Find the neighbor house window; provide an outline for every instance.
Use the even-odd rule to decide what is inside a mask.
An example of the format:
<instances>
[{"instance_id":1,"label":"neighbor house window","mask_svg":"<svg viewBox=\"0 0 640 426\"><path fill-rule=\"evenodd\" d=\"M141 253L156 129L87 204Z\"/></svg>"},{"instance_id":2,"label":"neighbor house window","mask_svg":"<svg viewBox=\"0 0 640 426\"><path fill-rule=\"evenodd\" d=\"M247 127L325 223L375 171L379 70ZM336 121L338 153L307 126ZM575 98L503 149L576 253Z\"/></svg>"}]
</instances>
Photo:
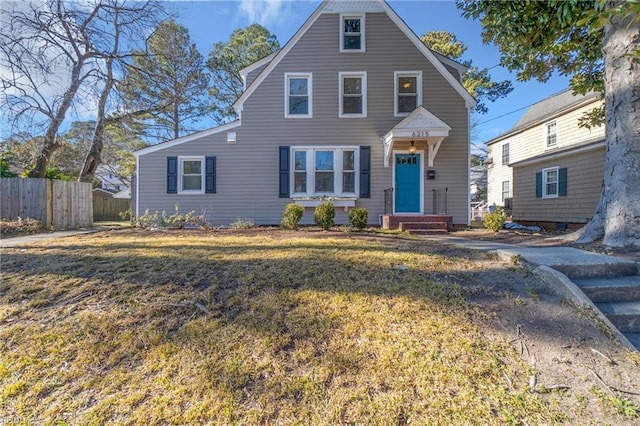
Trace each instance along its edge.
<instances>
[{"instance_id":1,"label":"neighbor house window","mask_svg":"<svg viewBox=\"0 0 640 426\"><path fill-rule=\"evenodd\" d=\"M312 74L303 74L285 73L285 117L297 117L306 118L312 116Z\"/></svg>"},{"instance_id":2,"label":"neighbor house window","mask_svg":"<svg viewBox=\"0 0 640 426\"><path fill-rule=\"evenodd\" d=\"M366 73L340 73L339 75L340 84L339 85L340 94L339 117L367 117L367 82Z\"/></svg>"},{"instance_id":3,"label":"neighbor house window","mask_svg":"<svg viewBox=\"0 0 640 426\"><path fill-rule=\"evenodd\" d=\"M508 165L509 163L509 149L510 151L509 143L506 143L502 145L502 165Z\"/></svg>"},{"instance_id":4,"label":"neighbor house window","mask_svg":"<svg viewBox=\"0 0 640 426\"><path fill-rule=\"evenodd\" d=\"M422 104L421 94L422 90L422 72L394 72L395 84L395 116L406 116Z\"/></svg>"},{"instance_id":5,"label":"neighbor house window","mask_svg":"<svg viewBox=\"0 0 640 426\"><path fill-rule=\"evenodd\" d=\"M557 167L542 169L542 191L543 189L542 198L553 198L558 197L559 170Z\"/></svg>"},{"instance_id":6,"label":"neighbor house window","mask_svg":"<svg viewBox=\"0 0 640 426\"><path fill-rule=\"evenodd\" d=\"M179 157L179 169L178 173L179 179L179 193L204 193L204 180L205 176L204 171L204 157Z\"/></svg>"},{"instance_id":7,"label":"neighbor house window","mask_svg":"<svg viewBox=\"0 0 640 426\"><path fill-rule=\"evenodd\" d=\"M504 204L505 199L510 198L510 181L503 181L502 184L502 195L501 199Z\"/></svg>"},{"instance_id":8,"label":"neighbor house window","mask_svg":"<svg viewBox=\"0 0 640 426\"><path fill-rule=\"evenodd\" d=\"M306 147L296 147L292 148L293 156L293 196L337 195L344 195L355 196L356 192L357 171L355 167L357 163L357 148L318 147L314 148Z\"/></svg>"},{"instance_id":9,"label":"neighbor house window","mask_svg":"<svg viewBox=\"0 0 640 426\"><path fill-rule=\"evenodd\" d=\"M364 13L360 15L340 15L340 52L365 52L365 20Z\"/></svg>"},{"instance_id":10,"label":"neighbor house window","mask_svg":"<svg viewBox=\"0 0 640 426\"><path fill-rule=\"evenodd\" d=\"M545 148L552 148L557 146L557 126L555 121L545 124Z\"/></svg>"}]
</instances>

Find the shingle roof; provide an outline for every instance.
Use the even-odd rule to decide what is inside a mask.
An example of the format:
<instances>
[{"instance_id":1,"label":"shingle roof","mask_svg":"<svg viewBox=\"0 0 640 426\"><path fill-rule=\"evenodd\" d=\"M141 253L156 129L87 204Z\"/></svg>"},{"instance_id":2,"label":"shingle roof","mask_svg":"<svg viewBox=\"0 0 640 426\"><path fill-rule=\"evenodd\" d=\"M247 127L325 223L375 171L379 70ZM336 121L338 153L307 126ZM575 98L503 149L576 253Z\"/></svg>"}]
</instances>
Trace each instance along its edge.
<instances>
[{"instance_id":1,"label":"shingle roof","mask_svg":"<svg viewBox=\"0 0 640 426\"><path fill-rule=\"evenodd\" d=\"M574 95L571 89L567 89L550 96L530 106L523 115L510 130L486 142L489 145L502 139L507 136L518 132L558 115L560 112L568 111L597 98L599 94L594 92L590 92L584 95Z\"/></svg>"},{"instance_id":2,"label":"shingle roof","mask_svg":"<svg viewBox=\"0 0 640 426\"><path fill-rule=\"evenodd\" d=\"M514 126L512 130L540 121L557 113L589 99L597 97L597 93L591 92L584 95L574 95L569 88L559 93L553 95L534 104L528 109Z\"/></svg>"}]
</instances>

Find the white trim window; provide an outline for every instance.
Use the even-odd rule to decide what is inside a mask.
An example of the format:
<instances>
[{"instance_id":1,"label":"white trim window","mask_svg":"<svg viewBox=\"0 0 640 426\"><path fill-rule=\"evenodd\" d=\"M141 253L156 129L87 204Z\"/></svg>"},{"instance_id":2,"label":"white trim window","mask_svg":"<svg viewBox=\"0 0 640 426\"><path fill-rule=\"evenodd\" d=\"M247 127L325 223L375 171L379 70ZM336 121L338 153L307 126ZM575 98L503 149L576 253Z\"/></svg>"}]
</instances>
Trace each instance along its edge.
<instances>
[{"instance_id":1,"label":"white trim window","mask_svg":"<svg viewBox=\"0 0 640 426\"><path fill-rule=\"evenodd\" d=\"M510 160L510 143L506 143L502 145L502 165L508 165Z\"/></svg>"},{"instance_id":2,"label":"white trim window","mask_svg":"<svg viewBox=\"0 0 640 426\"><path fill-rule=\"evenodd\" d=\"M396 117L406 116L416 109L418 106L422 105L422 71L396 71L394 74L394 91L395 95L394 100L394 109Z\"/></svg>"},{"instance_id":3,"label":"white trim window","mask_svg":"<svg viewBox=\"0 0 640 426\"><path fill-rule=\"evenodd\" d=\"M504 204L505 200L505 199L510 198L510 181L506 180L508 181L502 181L502 189L501 200Z\"/></svg>"},{"instance_id":4,"label":"white trim window","mask_svg":"<svg viewBox=\"0 0 640 426\"><path fill-rule=\"evenodd\" d=\"M545 149L555 148L557 145L557 124L555 120L544 125L544 133Z\"/></svg>"},{"instance_id":5,"label":"white trim window","mask_svg":"<svg viewBox=\"0 0 640 426\"><path fill-rule=\"evenodd\" d=\"M312 73L285 73L285 117L290 118L312 118Z\"/></svg>"},{"instance_id":6,"label":"white trim window","mask_svg":"<svg viewBox=\"0 0 640 426\"><path fill-rule=\"evenodd\" d=\"M350 15L340 15L340 52L365 52L365 14L352 14Z\"/></svg>"},{"instance_id":7,"label":"white trim window","mask_svg":"<svg viewBox=\"0 0 640 426\"><path fill-rule=\"evenodd\" d=\"M359 151L357 147L292 147L292 193L292 197L317 196L339 196L356 197L358 192L358 171L357 166L359 158Z\"/></svg>"},{"instance_id":8,"label":"white trim window","mask_svg":"<svg viewBox=\"0 0 640 426\"><path fill-rule=\"evenodd\" d=\"M551 168L547 168L542 170L542 198L557 198L559 195L559 167L553 167Z\"/></svg>"},{"instance_id":9,"label":"white trim window","mask_svg":"<svg viewBox=\"0 0 640 426\"><path fill-rule=\"evenodd\" d=\"M367 72L339 72L339 118L346 118L352 117L356 118L365 118L367 115Z\"/></svg>"},{"instance_id":10,"label":"white trim window","mask_svg":"<svg viewBox=\"0 0 640 426\"><path fill-rule=\"evenodd\" d=\"M178 193L183 194L203 194L205 191L205 173L204 169L205 161L205 157L179 157L178 166Z\"/></svg>"}]
</instances>

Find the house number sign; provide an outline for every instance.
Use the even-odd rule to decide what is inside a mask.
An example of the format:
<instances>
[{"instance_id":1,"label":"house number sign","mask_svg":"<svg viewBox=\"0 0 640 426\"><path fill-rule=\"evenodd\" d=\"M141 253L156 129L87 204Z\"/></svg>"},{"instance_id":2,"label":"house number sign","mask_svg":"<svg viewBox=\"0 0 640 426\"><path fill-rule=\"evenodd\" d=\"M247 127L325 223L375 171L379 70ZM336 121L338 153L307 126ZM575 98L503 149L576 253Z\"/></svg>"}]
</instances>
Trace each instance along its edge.
<instances>
[{"instance_id":1,"label":"house number sign","mask_svg":"<svg viewBox=\"0 0 640 426\"><path fill-rule=\"evenodd\" d=\"M412 137L429 137L429 132L425 130L420 130L412 132Z\"/></svg>"}]
</instances>

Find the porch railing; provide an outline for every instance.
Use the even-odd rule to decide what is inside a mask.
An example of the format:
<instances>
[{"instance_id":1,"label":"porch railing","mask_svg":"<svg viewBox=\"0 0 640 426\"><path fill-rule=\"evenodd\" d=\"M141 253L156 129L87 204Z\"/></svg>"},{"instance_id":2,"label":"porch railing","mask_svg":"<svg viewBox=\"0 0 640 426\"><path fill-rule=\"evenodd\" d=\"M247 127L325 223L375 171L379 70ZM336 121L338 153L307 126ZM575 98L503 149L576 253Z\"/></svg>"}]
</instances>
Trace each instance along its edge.
<instances>
[{"instance_id":1,"label":"porch railing","mask_svg":"<svg viewBox=\"0 0 640 426\"><path fill-rule=\"evenodd\" d=\"M432 189L432 203L433 209L432 214L437 215L448 215L448 202L447 197L448 189L449 188L445 187L443 188Z\"/></svg>"},{"instance_id":2,"label":"porch railing","mask_svg":"<svg viewBox=\"0 0 640 426\"><path fill-rule=\"evenodd\" d=\"M393 188L389 188L384 190L384 205L383 214L392 214L393 212Z\"/></svg>"}]
</instances>

